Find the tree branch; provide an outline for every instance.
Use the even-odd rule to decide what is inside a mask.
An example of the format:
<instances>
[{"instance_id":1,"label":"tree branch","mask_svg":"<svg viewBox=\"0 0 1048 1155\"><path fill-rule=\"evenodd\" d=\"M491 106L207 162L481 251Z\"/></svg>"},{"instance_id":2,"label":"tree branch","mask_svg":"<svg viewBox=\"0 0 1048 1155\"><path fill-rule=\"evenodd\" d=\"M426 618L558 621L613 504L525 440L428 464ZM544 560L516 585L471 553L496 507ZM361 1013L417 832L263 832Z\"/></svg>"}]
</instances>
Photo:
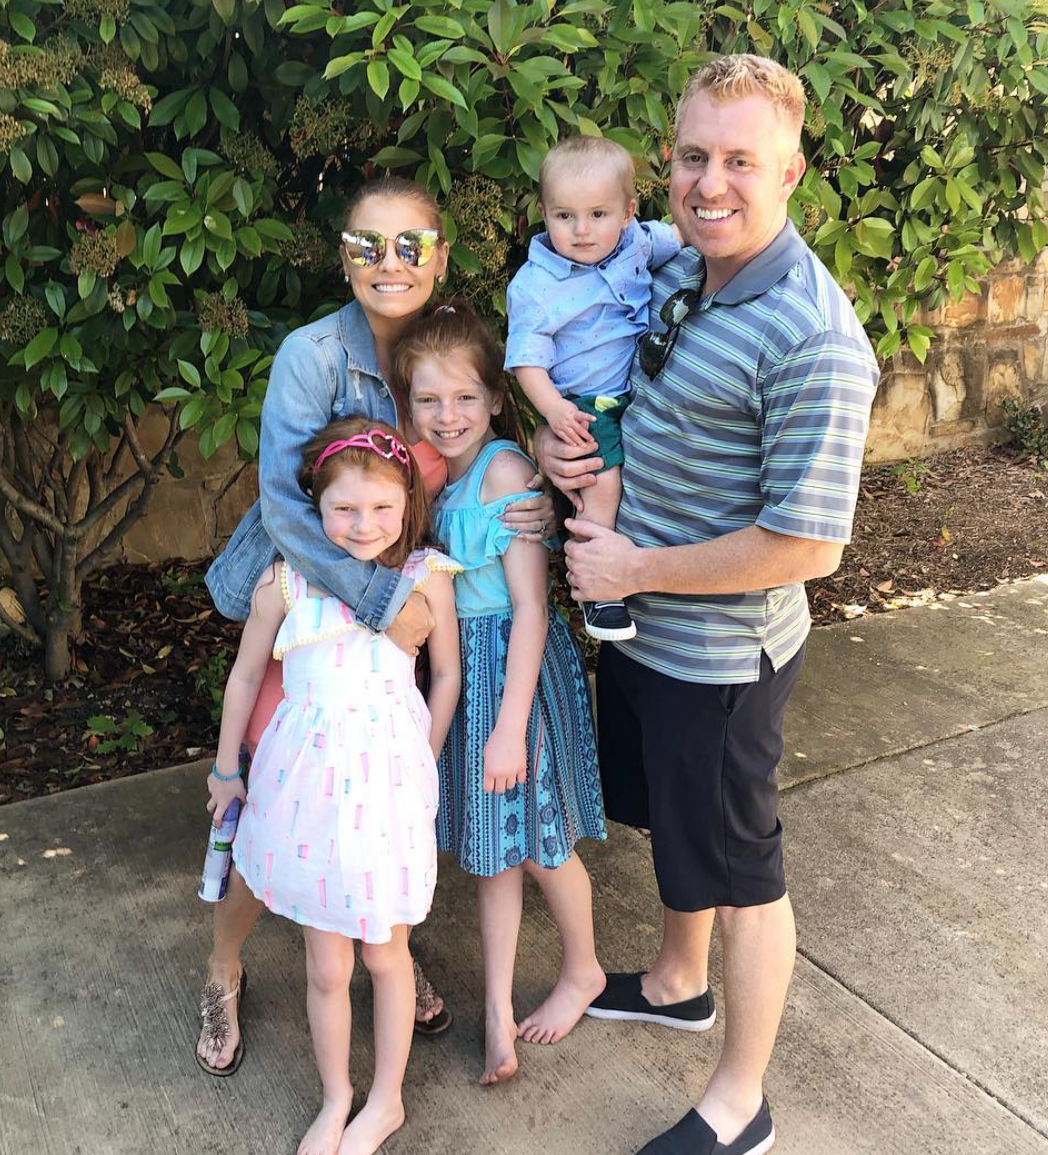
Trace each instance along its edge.
<instances>
[{"instance_id":1,"label":"tree branch","mask_svg":"<svg viewBox=\"0 0 1048 1155\"><path fill-rule=\"evenodd\" d=\"M47 508L25 497L15 488L4 474L0 471L0 493L17 512L45 526L59 537L63 534L64 528L61 524Z\"/></svg>"}]
</instances>

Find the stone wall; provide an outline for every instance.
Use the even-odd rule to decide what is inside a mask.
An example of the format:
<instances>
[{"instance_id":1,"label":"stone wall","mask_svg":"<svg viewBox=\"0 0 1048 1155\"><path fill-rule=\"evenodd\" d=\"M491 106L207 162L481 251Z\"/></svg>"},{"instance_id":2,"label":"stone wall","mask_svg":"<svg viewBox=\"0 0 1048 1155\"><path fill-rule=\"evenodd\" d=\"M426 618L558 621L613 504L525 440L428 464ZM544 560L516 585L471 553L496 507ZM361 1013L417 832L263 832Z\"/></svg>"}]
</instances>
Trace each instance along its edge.
<instances>
[{"instance_id":1,"label":"stone wall","mask_svg":"<svg viewBox=\"0 0 1048 1155\"><path fill-rule=\"evenodd\" d=\"M992 443L1002 438L1004 430L1001 402L1010 396L1036 403L1048 401L1048 313L1044 294L1048 275L1048 253L1046 249L1034 264L1006 261L981 281L981 290L926 314L920 319L938 332L924 366L907 349L898 351L885 368L873 411L868 448L868 461L887 462L926 456L967 445Z\"/></svg>"}]
</instances>

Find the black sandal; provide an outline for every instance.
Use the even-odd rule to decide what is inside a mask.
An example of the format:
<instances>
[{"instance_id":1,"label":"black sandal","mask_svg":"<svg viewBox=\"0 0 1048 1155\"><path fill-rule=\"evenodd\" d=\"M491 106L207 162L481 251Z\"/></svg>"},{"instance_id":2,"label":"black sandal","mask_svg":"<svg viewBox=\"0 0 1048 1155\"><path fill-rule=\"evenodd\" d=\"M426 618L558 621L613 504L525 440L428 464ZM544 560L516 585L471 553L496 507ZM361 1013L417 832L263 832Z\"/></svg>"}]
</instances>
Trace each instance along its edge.
<instances>
[{"instance_id":1,"label":"black sandal","mask_svg":"<svg viewBox=\"0 0 1048 1155\"><path fill-rule=\"evenodd\" d=\"M235 1073L241 1064L244 1054L244 1039L240 1017L247 988L246 970L242 969L238 983L234 989L224 993L220 984L212 981L206 983L201 993L200 1010L203 1022L203 1029L208 1045L221 1050L229 1034L230 1024L225 1005L230 999L237 998L238 1023L241 1027L240 1036L230 1063L222 1068L211 1066L198 1052L194 1052L197 1063L201 1069L215 1077L227 1077Z\"/></svg>"}]
</instances>

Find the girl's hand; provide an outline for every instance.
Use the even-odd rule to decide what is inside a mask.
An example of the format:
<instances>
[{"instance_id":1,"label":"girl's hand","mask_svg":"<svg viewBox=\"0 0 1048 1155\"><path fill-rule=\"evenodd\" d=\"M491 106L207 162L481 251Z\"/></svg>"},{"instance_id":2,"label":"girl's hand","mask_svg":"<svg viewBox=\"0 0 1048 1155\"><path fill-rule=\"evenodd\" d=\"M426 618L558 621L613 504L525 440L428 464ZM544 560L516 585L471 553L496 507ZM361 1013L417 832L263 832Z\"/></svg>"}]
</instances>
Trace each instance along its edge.
<instances>
[{"instance_id":1,"label":"girl's hand","mask_svg":"<svg viewBox=\"0 0 1048 1155\"><path fill-rule=\"evenodd\" d=\"M514 502L508 506L500 519L506 527L516 532L519 537L526 541L541 542L547 538L553 530L555 523L555 513L552 498L547 492L543 491L534 497Z\"/></svg>"},{"instance_id":2,"label":"girl's hand","mask_svg":"<svg viewBox=\"0 0 1048 1155\"><path fill-rule=\"evenodd\" d=\"M236 798L243 803L246 799L247 793L242 777L238 777L231 781L225 782L220 781L209 773L207 781L210 798L207 804L207 812L212 815L212 824L216 827L220 827L229 804Z\"/></svg>"},{"instance_id":3,"label":"girl's hand","mask_svg":"<svg viewBox=\"0 0 1048 1155\"><path fill-rule=\"evenodd\" d=\"M501 794L512 788L516 784L523 784L527 777L527 758L524 737L508 737L495 726L484 748L484 769L483 788L485 792Z\"/></svg>"}]
</instances>

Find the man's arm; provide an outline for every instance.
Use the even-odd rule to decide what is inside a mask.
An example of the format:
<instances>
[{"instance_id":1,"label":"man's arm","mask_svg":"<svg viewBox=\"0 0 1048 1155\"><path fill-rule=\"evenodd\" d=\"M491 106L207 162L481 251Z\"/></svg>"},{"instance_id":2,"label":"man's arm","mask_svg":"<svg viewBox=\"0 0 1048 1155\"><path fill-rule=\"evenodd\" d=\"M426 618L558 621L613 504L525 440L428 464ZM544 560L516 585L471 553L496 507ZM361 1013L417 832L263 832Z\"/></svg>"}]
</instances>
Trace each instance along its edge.
<instances>
[{"instance_id":1,"label":"man's arm","mask_svg":"<svg viewBox=\"0 0 1048 1155\"><path fill-rule=\"evenodd\" d=\"M564 526L579 539L566 544L572 594L579 600L611 600L637 593L654 592L699 596L748 592L805 581L834 573L840 562L844 543L791 536L751 526L699 544L645 548L635 546L628 538L588 522L568 519Z\"/></svg>"},{"instance_id":2,"label":"man's arm","mask_svg":"<svg viewBox=\"0 0 1048 1155\"><path fill-rule=\"evenodd\" d=\"M642 592L701 595L741 593L800 582L834 573L850 535L870 411L879 373L869 345L852 336L831 332L814 335L788 351L761 384L761 459L760 488L764 503L755 525L701 543L655 548L637 548L625 537L569 521L566 526L582 540L566 545L572 584L582 600L602 600Z\"/></svg>"},{"instance_id":3,"label":"man's arm","mask_svg":"<svg viewBox=\"0 0 1048 1155\"><path fill-rule=\"evenodd\" d=\"M308 336L293 332L282 344L274 361L262 415L259 466L259 483L263 524L277 551L317 586L331 592L353 609L360 623L375 631L385 629L404 605L413 583L373 562L359 562L326 538L316 506L297 484L303 446L332 420L333 395L330 383L330 369L321 350Z\"/></svg>"}]
</instances>

